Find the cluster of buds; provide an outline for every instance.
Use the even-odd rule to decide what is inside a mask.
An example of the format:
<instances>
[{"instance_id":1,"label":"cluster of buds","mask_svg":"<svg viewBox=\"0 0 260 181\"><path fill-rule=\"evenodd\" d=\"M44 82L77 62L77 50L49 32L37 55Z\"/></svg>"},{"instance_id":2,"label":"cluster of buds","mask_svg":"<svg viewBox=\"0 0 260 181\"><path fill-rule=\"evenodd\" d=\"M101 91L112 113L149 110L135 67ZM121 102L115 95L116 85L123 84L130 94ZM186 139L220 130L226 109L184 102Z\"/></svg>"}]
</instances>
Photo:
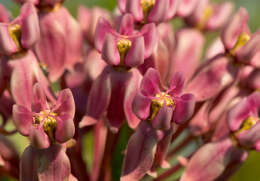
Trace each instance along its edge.
<instances>
[{"instance_id":1,"label":"cluster of buds","mask_svg":"<svg viewBox=\"0 0 260 181\"><path fill-rule=\"evenodd\" d=\"M79 6L77 21L63 5L63 0L15 0L21 7L20 14L15 19L0 3L0 113L2 117L0 128L0 180L2 176L24 181L105 181L116 180L127 181L150 180L211 181L215 180L224 181L229 179L247 159L250 150L260 151L260 125L259 121L260 99L260 31L251 34L248 24L248 11L242 7L233 13L234 5L229 2L216 4L207 0L119 0L116 8L112 13L99 7L90 8ZM28 138L30 144L20 156L9 136L18 133ZM218 37L207 47L207 32L219 31ZM178 18L184 25L175 30L172 22ZM10 131L6 128L6 124L13 124L15 129Z\"/></svg>"}]
</instances>

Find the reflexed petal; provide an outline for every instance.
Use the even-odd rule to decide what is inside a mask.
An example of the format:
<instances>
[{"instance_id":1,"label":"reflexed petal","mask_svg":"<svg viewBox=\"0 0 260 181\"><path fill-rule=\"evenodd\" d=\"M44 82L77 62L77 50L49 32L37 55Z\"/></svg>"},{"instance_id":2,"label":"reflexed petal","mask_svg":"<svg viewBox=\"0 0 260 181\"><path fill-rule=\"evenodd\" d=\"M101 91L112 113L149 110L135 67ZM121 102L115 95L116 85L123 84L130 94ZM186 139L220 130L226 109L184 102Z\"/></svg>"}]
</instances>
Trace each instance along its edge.
<instances>
[{"instance_id":1,"label":"reflexed petal","mask_svg":"<svg viewBox=\"0 0 260 181\"><path fill-rule=\"evenodd\" d=\"M120 55L117 46L115 37L111 34L110 33L106 33L105 39L104 42L102 49L102 59L103 59L110 65L118 65L120 62Z\"/></svg>"},{"instance_id":2,"label":"reflexed petal","mask_svg":"<svg viewBox=\"0 0 260 181\"><path fill-rule=\"evenodd\" d=\"M178 124L181 124L189 119L192 115L194 111L195 105L195 97L191 94L185 94L180 97L180 98L181 99L176 101L176 106L173 115L173 121Z\"/></svg>"},{"instance_id":3,"label":"reflexed petal","mask_svg":"<svg viewBox=\"0 0 260 181\"><path fill-rule=\"evenodd\" d=\"M132 71L133 77L132 75L131 79L128 84L125 91L124 104L124 110L127 121L129 126L134 129L135 128L137 127L140 121L140 120L133 112L132 106L134 106L133 103L134 100L138 90L141 82L142 76L138 70L134 69Z\"/></svg>"},{"instance_id":4,"label":"reflexed petal","mask_svg":"<svg viewBox=\"0 0 260 181\"><path fill-rule=\"evenodd\" d=\"M153 162L156 146L157 143L156 132L147 122L143 121L142 121L139 127L135 133L130 138L128 143L127 150L123 165L123 172L121 177L121 181L137 181L140 179L151 169Z\"/></svg>"},{"instance_id":5,"label":"reflexed petal","mask_svg":"<svg viewBox=\"0 0 260 181\"><path fill-rule=\"evenodd\" d=\"M33 117L32 112L25 107L17 105L14 105L13 108L13 120L15 125L17 129L22 135L27 136L29 135L30 131L33 121Z\"/></svg>"},{"instance_id":6,"label":"reflexed petal","mask_svg":"<svg viewBox=\"0 0 260 181\"><path fill-rule=\"evenodd\" d=\"M109 72L107 72L108 67L107 69L104 69L100 76L96 79L91 88L89 95L88 103L87 108L87 115L88 115L96 119L100 119L103 115L107 109L110 101L111 93L111 85Z\"/></svg>"},{"instance_id":7,"label":"reflexed petal","mask_svg":"<svg viewBox=\"0 0 260 181\"><path fill-rule=\"evenodd\" d=\"M31 126L29 138L32 145L33 146L39 149L44 149L49 147L50 145L50 141L47 134L46 134L41 126L37 127L35 126Z\"/></svg>"},{"instance_id":8,"label":"reflexed petal","mask_svg":"<svg viewBox=\"0 0 260 181\"><path fill-rule=\"evenodd\" d=\"M160 85L159 75L157 70L152 68L149 68L146 72L141 83L141 88L140 86L141 93L145 96L155 96L155 94L160 92L159 83Z\"/></svg>"},{"instance_id":9,"label":"reflexed petal","mask_svg":"<svg viewBox=\"0 0 260 181\"><path fill-rule=\"evenodd\" d=\"M177 11L177 15L178 15L182 17L186 17L190 15L196 7L197 3L198 3L197 0L182 0Z\"/></svg>"},{"instance_id":10,"label":"reflexed petal","mask_svg":"<svg viewBox=\"0 0 260 181\"><path fill-rule=\"evenodd\" d=\"M181 2L181 0L169 0L169 8L167 13L168 13L166 18L169 19L171 19L175 14Z\"/></svg>"},{"instance_id":11,"label":"reflexed petal","mask_svg":"<svg viewBox=\"0 0 260 181\"><path fill-rule=\"evenodd\" d=\"M136 67L142 64L143 64L144 60L145 47L144 44L144 38L142 37L138 37L132 41L132 45L125 58L125 65L131 67Z\"/></svg>"},{"instance_id":12,"label":"reflexed petal","mask_svg":"<svg viewBox=\"0 0 260 181\"><path fill-rule=\"evenodd\" d=\"M63 143L67 141L73 137L75 132L75 128L74 124L73 119L70 114L63 113L62 115L57 115L59 116L55 117L57 122L57 127L55 133L55 138L58 142Z\"/></svg>"},{"instance_id":13,"label":"reflexed petal","mask_svg":"<svg viewBox=\"0 0 260 181\"><path fill-rule=\"evenodd\" d=\"M8 24L0 24L0 52L1 54L5 54L9 55L18 51L18 47L17 46L11 37L9 33L8 26Z\"/></svg>"},{"instance_id":14,"label":"reflexed petal","mask_svg":"<svg viewBox=\"0 0 260 181\"><path fill-rule=\"evenodd\" d=\"M157 32L155 24L151 23L149 24L144 25L142 29L141 28L141 33L143 34L145 46L145 52L144 57L147 58L152 54L154 50L157 45Z\"/></svg>"},{"instance_id":15,"label":"reflexed petal","mask_svg":"<svg viewBox=\"0 0 260 181\"><path fill-rule=\"evenodd\" d=\"M118 0L118 6L121 12L124 13L125 11L126 5L126 1L128 0Z\"/></svg>"}]
</instances>

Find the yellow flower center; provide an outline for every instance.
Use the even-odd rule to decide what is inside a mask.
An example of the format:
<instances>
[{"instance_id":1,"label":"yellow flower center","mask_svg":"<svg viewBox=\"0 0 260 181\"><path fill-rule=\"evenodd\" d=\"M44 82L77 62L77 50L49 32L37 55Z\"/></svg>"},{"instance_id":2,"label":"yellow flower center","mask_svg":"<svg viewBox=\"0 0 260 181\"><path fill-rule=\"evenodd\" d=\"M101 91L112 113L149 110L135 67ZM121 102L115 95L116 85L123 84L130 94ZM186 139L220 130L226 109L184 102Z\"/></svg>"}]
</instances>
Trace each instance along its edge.
<instances>
[{"instance_id":1,"label":"yellow flower center","mask_svg":"<svg viewBox=\"0 0 260 181\"><path fill-rule=\"evenodd\" d=\"M149 13L155 4L155 0L141 0L141 6L143 11L144 19L146 19Z\"/></svg>"},{"instance_id":2,"label":"yellow flower center","mask_svg":"<svg viewBox=\"0 0 260 181\"><path fill-rule=\"evenodd\" d=\"M9 33L12 39L16 45L18 50L18 51L22 50L21 43L20 44L21 38L21 26L18 24L12 24L14 25L10 25L8 28Z\"/></svg>"},{"instance_id":3,"label":"yellow flower center","mask_svg":"<svg viewBox=\"0 0 260 181\"><path fill-rule=\"evenodd\" d=\"M45 132L48 136L51 141L54 142L55 140L55 138L54 133L57 127L57 119L56 121L55 116L57 116L57 114L53 112L50 112L50 110L44 110L46 111L41 111L38 115L34 117L34 125L36 126L43 122L43 128Z\"/></svg>"},{"instance_id":4,"label":"yellow flower center","mask_svg":"<svg viewBox=\"0 0 260 181\"><path fill-rule=\"evenodd\" d=\"M248 35L248 34L244 32L240 34L236 43L234 47L230 50L230 54L234 56L236 51L247 43L250 39L250 35Z\"/></svg>"},{"instance_id":5,"label":"yellow flower center","mask_svg":"<svg viewBox=\"0 0 260 181\"><path fill-rule=\"evenodd\" d=\"M132 45L132 42L130 40L126 39L120 39L117 43L117 47L120 54L120 65L118 66L124 66L124 60L126 56L127 52L128 52Z\"/></svg>"},{"instance_id":6,"label":"yellow flower center","mask_svg":"<svg viewBox=\"0 0 260 181\"><path fill-rule=\"evenodd\" d=\"M163 93L159 93L155 95L155 99L153 99L151 104L150 111L150 115L148 119L149 120L153 120L159 111L161 107L165 106L169 107L173 107L171 108L175 109L175 103L170 95L166 93L162 92Z\"/></svg>"},{"instance_id":7,"label":"yellow flower center","mask_svg":"<svg viewBox=\"0 0 260 181\"><path fill-rule=\"evenodd\" d=\"M203 30L207 22L212 15L214 11L213 7L210 5L209 5L204 9L203 14L203 16L201 20L198 24L196 28L200 30Z\"/></svg>"},{"instance_id":8,"label":"yellow flower center","mask_svg":"<svg viewBox=\"0 0 260 181\"><path fill-rule=\"evenodd\" d=\"M236 135L244 131L246 131L252 128L258 121L259 120L254 117L250 116L250 117L244 120L239 130L235 132L235 136Z\"/></svg>"}]
</instances>

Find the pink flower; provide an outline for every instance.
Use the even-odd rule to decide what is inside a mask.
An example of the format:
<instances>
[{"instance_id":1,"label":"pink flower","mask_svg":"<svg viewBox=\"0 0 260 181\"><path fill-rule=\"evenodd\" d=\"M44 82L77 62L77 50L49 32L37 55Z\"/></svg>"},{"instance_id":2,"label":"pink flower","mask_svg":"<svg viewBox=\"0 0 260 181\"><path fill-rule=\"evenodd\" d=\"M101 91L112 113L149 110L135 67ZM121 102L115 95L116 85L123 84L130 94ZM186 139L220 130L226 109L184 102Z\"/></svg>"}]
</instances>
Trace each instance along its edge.
<instances>
[{"instance_id":1,"label":"pink flower","mask_svg":"<svg viewBox=\"0 0 260 181\"><path fill-rule=\"evenodd\" d=\"M25 136L28 136L30 140L32 145L40 149L47 148L51 145L57 142L62 143L66 142L73 137L75 130L73 120L75 112L75 106L72 94L70 90L66 89L59 92L58 97L56 102L51 104L47 102L46 97L39 83L35 84L32 96L32 103L31 107L24 105L19 105L17 104L13 106L13 113L14 123L20 133Z\"/></svg>"}]
</instances>

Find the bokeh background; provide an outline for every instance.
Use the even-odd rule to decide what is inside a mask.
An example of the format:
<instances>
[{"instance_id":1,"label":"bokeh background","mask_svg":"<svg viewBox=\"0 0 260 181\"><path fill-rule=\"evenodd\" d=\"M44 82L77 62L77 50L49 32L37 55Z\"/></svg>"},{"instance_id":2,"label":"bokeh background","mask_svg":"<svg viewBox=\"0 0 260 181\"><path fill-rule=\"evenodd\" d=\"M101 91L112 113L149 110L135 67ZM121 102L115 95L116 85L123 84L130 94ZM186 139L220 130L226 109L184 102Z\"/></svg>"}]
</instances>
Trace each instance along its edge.
<instances>
[{"instance_id":1,"label":"bokeh background","mask_svg":"<svg viewBox=\"0 0 260 181\"><path fill-rule=\"evenodd\" d=\"M231 179L230 181L260 181L260 153L253 151L251 151L248 159L235 175ZM260 28L260 0L228 0L234 2L236 6L236 10L241 6L245 7L248 11L250 16L249 25L252 32L254 32ZM88 7L100 6L107 9L112 11L116 7L117 0L66 0L65 5L69 10L75 18L77 14L77 9L79 5L84 5ZM20 154L22 153L25 148L29 144L27 139L19 134L12 135L8 138L14 142L16 147ZM0 3L5 5L5 6L11 13L14 18L19 14L19 5L15 3L11 0L0 0ZM84 157L87 162L91 162L91 158L87 157L91 154L92 147L91 138L92 135L86 135L85 142L85 146L83 150L84 154ZM3 178L0 174L0 181L14 181L7 178ZM214 34L208 35L209 40L216 36L215 32ZM14 126L10 123L8 127L11 130ZM216 2L222 2L226 0L212 0Z\"/></svg>"}]
</instances>

